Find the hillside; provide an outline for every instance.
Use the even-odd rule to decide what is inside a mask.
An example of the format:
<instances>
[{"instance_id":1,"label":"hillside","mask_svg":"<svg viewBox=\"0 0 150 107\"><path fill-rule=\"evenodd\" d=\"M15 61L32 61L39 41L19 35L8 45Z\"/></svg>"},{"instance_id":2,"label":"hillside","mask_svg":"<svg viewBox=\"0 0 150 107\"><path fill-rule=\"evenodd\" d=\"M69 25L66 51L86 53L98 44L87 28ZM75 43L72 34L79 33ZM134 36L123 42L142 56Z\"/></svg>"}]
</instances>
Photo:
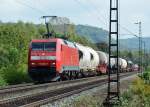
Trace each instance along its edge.
<instances>
[{"instance_id":1,"label":"hillside","mask_svg":"<svg viewBox=\"0 0 150 107\"><path fill-rule=\"evenodd\" d=\"M92 41L90 42L97 43L101 43L103 42L108 43L108 31L101 29L103 28L94 27L86 25L76 25L76 32L77 34L86 38L90 40ZM125 50L138 50L139 42L138 38L129 38L125 39L121 39L120 42L120 49ZM144 37L146 38L142 38L144 39L142 40L146 42L146 49L148 52L150 44L149 40L150 42L150 37Z\"/></svg>"},{"instance_id":2,"label":"hillside","mask_svg":"<svg viewBox=\"0 0 150 107\"><path fill-rule=\"evenodd\" d=\"M138 50L139 46L139 42L138 38L130 38L128 39L122 39L120 40L121 46L122 47L123 47L130 50ZM147 37L143 38L143 41L147 42L146 43L146 49L148 52L150 48L149 45L150 47L150 43L149 40L150 42L150 37ZM144 45L143 44L143 46L144 46Z\"/></svg>"},{"instance_id":3,"label":"hillside","mask_svg":"<svg viewBox=\"0 0 150 107\"><path fill-rule=\"evenodd\" d=\"M94 27L86 25L76 25L75 29L76 27L76 32L77 34L85 37L92 41L93 43L97 43L104 42L108 41L108 31L101 29L103 28Z\"/></svg>"}]
</instances>

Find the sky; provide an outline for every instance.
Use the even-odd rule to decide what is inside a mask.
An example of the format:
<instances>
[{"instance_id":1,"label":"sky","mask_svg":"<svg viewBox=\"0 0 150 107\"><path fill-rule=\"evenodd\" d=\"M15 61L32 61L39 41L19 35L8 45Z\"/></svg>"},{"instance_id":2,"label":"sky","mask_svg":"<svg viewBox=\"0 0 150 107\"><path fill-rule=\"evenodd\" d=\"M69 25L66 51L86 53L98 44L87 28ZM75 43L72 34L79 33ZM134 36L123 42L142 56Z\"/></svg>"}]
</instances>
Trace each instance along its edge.
<instances>
[{"instance_id":1,"label":"sky","mask_svg":"<svg viewBox=\"0 0 150 107\"><path fill-rule=\"evenodd\" d=\"M0 0L0 20L3 22L16 22L19 20L26 22L41 23L45 22L40 17L44 15L55 15L61 17L67 17L75 24L81 24L94 26L108 30L109 26L109 0ZM150 15L150 0L120 0L120 16L120 24L121 26L126 28L132 32L136 34L138 34L138 26L134 24L135 22L142 21L142 32L143 36L148 37L150 37L150 29L149 31L150 21L149 19ZM129 34L127 31L121 28L120 30L120 34L124 34L122 38L127 34ZM130 36L129 35L126 37L133 37L132 35Z\"/></svg>"}]
</instances>

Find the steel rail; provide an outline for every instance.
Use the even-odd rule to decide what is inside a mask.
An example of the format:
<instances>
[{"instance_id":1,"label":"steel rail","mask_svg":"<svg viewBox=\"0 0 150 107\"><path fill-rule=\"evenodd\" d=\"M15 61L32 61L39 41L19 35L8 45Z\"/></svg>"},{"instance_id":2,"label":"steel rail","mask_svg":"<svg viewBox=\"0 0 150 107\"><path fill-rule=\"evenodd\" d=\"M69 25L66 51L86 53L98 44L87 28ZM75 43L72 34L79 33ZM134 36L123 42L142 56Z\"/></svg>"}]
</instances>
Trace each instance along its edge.
<instances>
[{"instance_id":1,"label":"steel rail","mask_svg":"<svg viewBox=\"0 0 150 107\"><path fill-rule=\"evenodd\" d=\"M91 78L85 79L81 79L85 81L83 82L81 82L81 80L68 81L64 82L59 82L60 84L56 83L58 84L55 86L57 87L51 90L44 91L44 90L41 92L36 93L24 96L22 96L11 99L4 100L0 101L0 106L4 107L17 106L15 107L19 106L23 106L26 107L30 106L31 107L43 105L48 103L65 97L70 96L74 94L79 93L82 91L90 89L96 87L100 86L107 83L107 79L105 75L105 78L97 78L93 80ZM136 73L126 73L121 75L122 78L128 76L135 74ZM57 85L58 85L62 84L63 86L66 82L68 85L67 87L67 85L64 87L58 87ZM72 83L70 82L74 82L74 84ZM114 78L113 76L112 79ZM71 84L73 85L70 85Z\"/></svg>"},{"instance_id":2,"label":"steel rail","mask_svg":"<svg viewBox=\"0 0 150 107\"><path fill-rule=\"evenodd\" d=\"M55 89L56 88L66 87L70 85L76 84L83 83L87 81L89 81L101 78L105 78L106 76L102 77L95 77L85 78L74 80L67 81L57 82L47 83L43 84L29 85L20 87L8 88L7 90L7 88L3 90L0 90L0 101L6 100L18 97L25 96L36 93L41 92L44 90L46 91Z\"/></svg>"},{"instance_id":3,"label":"steel rail","mask_svg":"<svg viewBox=\"0 0 150 107\"><path fill-rule=\"evenodd\" d=\"M11 85L0 87L0 91L3 90L15 88L24 87L29 86L34 84L32 83L22 83L24 84Z\"/></svg>"}]
</instances>

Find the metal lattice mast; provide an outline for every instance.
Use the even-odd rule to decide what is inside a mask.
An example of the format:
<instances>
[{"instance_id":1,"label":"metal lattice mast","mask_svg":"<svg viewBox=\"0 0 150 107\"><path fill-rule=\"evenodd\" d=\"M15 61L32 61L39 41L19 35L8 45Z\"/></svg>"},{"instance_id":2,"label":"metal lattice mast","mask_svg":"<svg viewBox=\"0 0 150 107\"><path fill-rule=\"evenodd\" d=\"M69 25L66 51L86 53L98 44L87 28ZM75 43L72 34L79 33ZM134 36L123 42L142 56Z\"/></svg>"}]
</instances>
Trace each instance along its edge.
<instances>
[{"instance_id":1,"label":"metal lattice mast","mask_svg":"<svg viewBox=\"0 0 150 107\"><path fill-rule=\"evenodd\" d=\"M140 50L139 48L140 52L140 65L139 66L141 67L140 71L142 74L143 70L143 65L142 52L143 54L142 47L142 24L143 23L139 22L139 35L140 41L139 39L140 45Z\"/></svg>"},{"instance_id":2,"label":"metal lattice mast","mask_svg":"<svg viewBox=\"0 0 150 107\"><path fill-rule=\"evenodd\" d=\"M139 64L140 70L139 68L139 73L142 73L142 62L143 64L142 57L142 22L141 21L134 24L137 24L139 27Z\"/></svg>"},{"instance_id":3,"label":"metal lattice mast","mask_svg":"<svg viewBox=\"0 0 150 107\"><path fill-rule=\"evenodd\" d=\"M119 56L118 58L119 54L119 43L118 39L119 35L118 30L119 32L119 22L118 18L119 19L118 5L118 3L119 5L118 0L110 0L110 15L109 32L109 63L108 80L108 90L107 97L104 103L105 106L110 107L113 105L118 104L119 100L120 88L120 84L119 79L120 81L119 74L119 66L118 62ZM111 62L114 58L116 62L116 65L112 67ZM111 77L114 72L114 74L115 78L112 79Z\"/></svg>"}]
</instances>

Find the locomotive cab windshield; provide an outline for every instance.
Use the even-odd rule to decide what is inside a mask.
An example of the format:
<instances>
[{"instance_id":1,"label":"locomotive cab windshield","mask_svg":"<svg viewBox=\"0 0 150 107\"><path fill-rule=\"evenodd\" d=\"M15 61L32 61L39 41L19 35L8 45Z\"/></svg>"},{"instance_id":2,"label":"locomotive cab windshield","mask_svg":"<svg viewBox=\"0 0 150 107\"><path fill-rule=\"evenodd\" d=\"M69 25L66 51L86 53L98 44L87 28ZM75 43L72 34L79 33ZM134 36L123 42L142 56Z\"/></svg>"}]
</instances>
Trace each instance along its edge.
<instances>
[{"instance_id":1,"label":"locomotive cab windshield","mask_svg":"<svg viewBox=\"0 0 150 107\"><path fill-rule=\"evenodd\" d=\"M55 52L56 50L56 42L40 42L42 43L38 42L33 42L31 48L33 51L44 51Z\"/></svg>"}]
</instances>

